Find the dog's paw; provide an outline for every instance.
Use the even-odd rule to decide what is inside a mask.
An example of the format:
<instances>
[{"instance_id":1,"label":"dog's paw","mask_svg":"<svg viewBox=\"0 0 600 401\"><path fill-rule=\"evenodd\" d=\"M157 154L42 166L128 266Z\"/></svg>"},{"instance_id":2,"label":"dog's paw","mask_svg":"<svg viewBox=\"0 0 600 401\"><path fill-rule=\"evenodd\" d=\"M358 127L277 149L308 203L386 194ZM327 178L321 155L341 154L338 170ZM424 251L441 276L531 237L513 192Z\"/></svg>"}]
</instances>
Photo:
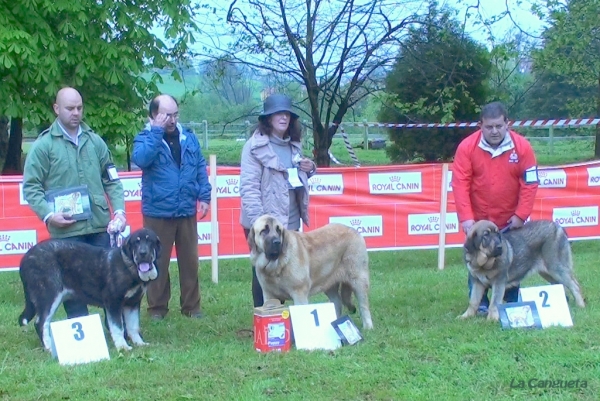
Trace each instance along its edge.
<instances>
[{"instance_id":1,"label":"dog's paw","mask_svg":"<svg viewBox=\"0 0 600 401\"><path fill-rule=\"evenodd\" d=\"M457 315L457 319L466 319L475 316L475 314L468 310L462 314L458 316Z\"/></svg>"},{"instance_id":2,"label":"dog's paw","mask_svg":"<svg viewBox=\"0 0 600 401\"><path fill-rule=\"evenodd\" d=\"M499 321L499 314L497 310L495 311L490 310L488 313L487 318L488 321L495 321L495 322Z\"/></svg>"},{"instance_id":3,"label":"dog's paw","mask_svg":"<svg viewBox=\"0 0 600 401\"><path fill-rule=\"evenodd\" d=\"M120 351L131 351L133 348L127 344L125 343L126 344L121 344L116 346L116 349Z\"/></svg>"},{"instance_id":4,"label":"dog's paw","mask_svg":"<svg viewBox=\"0 0 600 401\"><path fill-rule=\"evenodd\" d=\"M137 341L139 342L134 342L134 345L137 346L147 346L151 344L143 341Z\"/></svg>"}]
</instances>

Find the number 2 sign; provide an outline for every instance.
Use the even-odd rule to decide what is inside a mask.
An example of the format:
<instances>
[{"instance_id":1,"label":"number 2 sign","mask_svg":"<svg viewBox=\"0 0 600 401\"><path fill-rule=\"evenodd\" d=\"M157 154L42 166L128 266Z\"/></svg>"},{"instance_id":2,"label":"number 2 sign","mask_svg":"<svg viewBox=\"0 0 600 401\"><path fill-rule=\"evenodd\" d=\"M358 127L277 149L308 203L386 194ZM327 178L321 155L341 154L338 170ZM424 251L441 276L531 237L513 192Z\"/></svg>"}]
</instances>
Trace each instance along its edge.
<instances>
[{"instance_id":1,"label":"number 2 sign","mask_svg":"<svg viewBox=\"0 0 600 401\"><path fill-rule=\"evenodd\" d=\"M543 328L557 325L568 327L573 326L570 310L566 299L565 290L562 284L549 285L520 288L519 297L522 301L535 301L537 309Z\"/></svg>"},{"instance_id":2,"label":"number 2 sign","mask_svg":"<svg viewBox=\"0 0 600 401\"><path fill-rule=\"evenodd\" d=\"M341 347L341 341L331 323L337 319L334 304L330 302L326 303L303 305L292 305L289 307L294 338L296 348L310 350L319 349L332 350Z\"/></svg>"}]
</instances>

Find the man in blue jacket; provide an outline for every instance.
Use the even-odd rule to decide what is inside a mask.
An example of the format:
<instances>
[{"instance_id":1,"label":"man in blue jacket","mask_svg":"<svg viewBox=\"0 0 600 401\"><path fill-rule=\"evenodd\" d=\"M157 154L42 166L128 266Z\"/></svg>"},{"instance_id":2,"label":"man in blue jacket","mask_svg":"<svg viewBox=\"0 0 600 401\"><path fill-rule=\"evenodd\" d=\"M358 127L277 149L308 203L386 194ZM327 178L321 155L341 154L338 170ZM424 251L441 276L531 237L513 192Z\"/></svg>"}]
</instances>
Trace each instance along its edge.
<instances>
[{"instance_id":1,"label":"man in blue jacket","mask_svg":"<svg viewBox=\"0 0 600 401\"><path fill-rule=\"evenodd\" d=\"M142 210L144 225L157 233L161 241L162 249L157 265L158 271L158 278L149 284L147 293L148 311L153 319L161 321L168 312L168 305L170 298L169 262L173 244L176 248L181 294L180 302L182 314L189 317L202 318L198 272L197 214L200 220L205 217L209 208L211 188L206 171L206 162L202 154L199 143L193 132L184 129L178 122L178 104L171 95L159 95L150 102L149 109L149 124L134 139L132 161L142 169Z\"/></svg>"}]
</instances>

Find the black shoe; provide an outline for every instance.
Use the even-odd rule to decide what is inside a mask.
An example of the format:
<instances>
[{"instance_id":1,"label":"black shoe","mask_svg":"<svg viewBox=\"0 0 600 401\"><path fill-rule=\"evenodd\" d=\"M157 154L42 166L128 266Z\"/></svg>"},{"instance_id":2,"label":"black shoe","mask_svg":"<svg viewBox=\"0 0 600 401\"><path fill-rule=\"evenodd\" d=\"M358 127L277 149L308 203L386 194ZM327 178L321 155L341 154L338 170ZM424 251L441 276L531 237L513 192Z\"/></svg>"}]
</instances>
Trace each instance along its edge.
<instances>
[{"instance_id":1,"label":"black shoe","mask_svg":"<svg viewBox=\"0 0 600 401\"><path fill-rule=\"evenodd\" d=\"M194 313L185 314L185 316L195 319L199 319L203 318L203 316L202 312L192 312Z\"/></svg>"}]
</instances>

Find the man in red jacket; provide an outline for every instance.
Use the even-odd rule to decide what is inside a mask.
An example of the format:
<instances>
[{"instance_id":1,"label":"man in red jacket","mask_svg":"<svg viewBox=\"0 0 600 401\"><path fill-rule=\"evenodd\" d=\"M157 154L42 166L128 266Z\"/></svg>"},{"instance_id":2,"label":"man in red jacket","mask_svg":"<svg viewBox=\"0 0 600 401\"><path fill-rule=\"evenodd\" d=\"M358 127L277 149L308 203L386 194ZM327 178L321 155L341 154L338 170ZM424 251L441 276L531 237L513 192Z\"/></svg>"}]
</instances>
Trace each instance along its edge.
<instances>
[{"instance_id":1,"label":"man in red jacket","mask_svg":"<svg viewBox=\"0 0 600 401\"><path fill-rule=\"evenodd\" d=\"M523 226L532 211L538 184L536 156L528 140L519 134L508 129L508 120L506 110L500 102L494 102L484 106L481 112L480 129L463 140L457 148L452 169L452 185L458 218L466 235L476 221L485 219L494 222L500 230L517 229ZM504 302L516 302L518 298L519 286L506 290ZM486 290L478 312L486 315L489 302ZM469 297L472 287L472 277L469 273Z\"/></svg>"}]
</instances>

